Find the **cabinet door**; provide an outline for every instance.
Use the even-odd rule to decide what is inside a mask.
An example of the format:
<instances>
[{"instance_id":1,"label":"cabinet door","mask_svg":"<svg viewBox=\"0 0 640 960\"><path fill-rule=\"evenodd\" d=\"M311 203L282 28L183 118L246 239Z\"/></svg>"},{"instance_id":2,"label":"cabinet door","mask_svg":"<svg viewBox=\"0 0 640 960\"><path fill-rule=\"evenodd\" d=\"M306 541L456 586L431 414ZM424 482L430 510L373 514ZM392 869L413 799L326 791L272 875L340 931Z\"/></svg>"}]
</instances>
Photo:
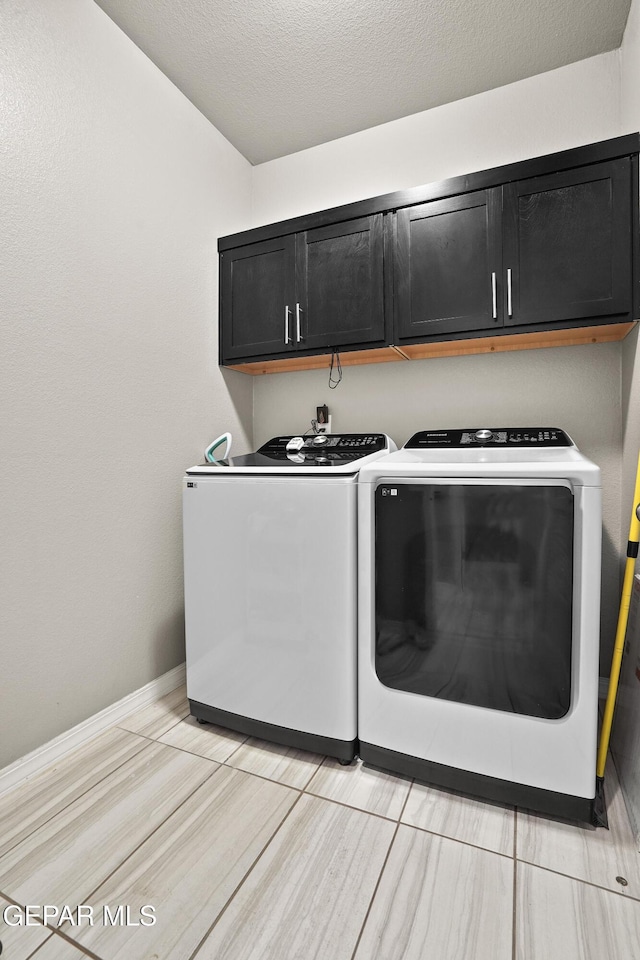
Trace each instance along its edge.
<instances>
[{"instance_id":1,"label":"cabinet door","mask_svg":"<svg viewBox=\"0 0 640 960\"><path fill-rule=\"evenodd\" d=\"M505 326L620 315L620 319L631 318L632 283L631 262L631 165L629 157L510 184L504 188L504 216Z\"/></svg>"},{"instance_id":2,"label":"cabinet door","mask_svg":"<svg viewBox=\"0 0 640 960\"><path fill-rule=\"evenodd\" d=\"M221 284L220 309L222 356L224 360L281 353L291 349L293 343L295 319L295 235L289 236L247 245L221 253L220 277Z\"/></svg>"},{"instance_id":3,"label":"cabinet door","mask_svg":"<svg viewBox=\"0 0 640 960\"><path fill-rule=\"evenodd\" d=\"M297 346L302 349L321 348L368 342L384 342L383 221L381 214L306 231L297 235L297 274L299 307L294 334Z\"/></svg>"},{"instance_id":4,"label":"cabinet door","mask_svg":"<svg viewBox=\"0 0 640 960\"><path fill-rule=\"evenodd\" d=\"M499 302L500 255L501 251L499 223L500 190L492 189L425 203L398 211L395 271L395 328L397 340L422 338L435 335L490 328L501 325Z\"/></svg>"}]
</instances>

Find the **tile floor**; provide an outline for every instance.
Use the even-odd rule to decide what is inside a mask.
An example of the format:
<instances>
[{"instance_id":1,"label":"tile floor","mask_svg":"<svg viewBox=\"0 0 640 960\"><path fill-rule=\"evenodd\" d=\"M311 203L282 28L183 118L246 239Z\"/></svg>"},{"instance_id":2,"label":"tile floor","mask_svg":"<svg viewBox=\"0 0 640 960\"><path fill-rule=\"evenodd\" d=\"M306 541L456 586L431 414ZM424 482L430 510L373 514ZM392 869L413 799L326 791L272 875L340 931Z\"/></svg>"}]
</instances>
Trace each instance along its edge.
<instances>
[{"instance_id":1,"label":"tile floor","mask_svg":"<svg viewBox=\"0 0 640 960\"><path fill-rule=\"evenodd\" d=\"M506 960L640 960L640 863L612 766L606 778L610 831L587 828L469 799L356 764L346 767L321 756L278 747L191 720L182 688L125 720L0 799L0 917L2 960L121 960ZM70 918L44 926L36 920L44 905L54 909L70 908ZM16 924L30 904L32 924ZM84 908L82 923L74 911Z\"/></svg>"}]
</instances>

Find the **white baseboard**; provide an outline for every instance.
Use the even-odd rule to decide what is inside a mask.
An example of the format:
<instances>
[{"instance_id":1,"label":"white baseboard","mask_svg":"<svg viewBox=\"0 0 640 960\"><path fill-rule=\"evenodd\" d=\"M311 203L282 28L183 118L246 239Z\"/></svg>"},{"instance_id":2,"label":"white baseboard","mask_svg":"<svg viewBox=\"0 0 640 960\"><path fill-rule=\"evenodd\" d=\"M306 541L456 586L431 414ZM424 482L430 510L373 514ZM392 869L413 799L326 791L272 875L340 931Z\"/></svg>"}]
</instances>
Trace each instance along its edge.
<instances>
[{"instance_id":1,"label":"white baseboard","mask_svg":"<svg viewBox=\"0 0 640 960\"><path fill-rule=\"evenodd\" d=\"M26 779L38 773L45 767L54 762L106 729L114 725L131 713L157 700L186 681L186 665L182 663L176 667L50 741L0 770L0 796Z\"/></svg>"}]
</instances>

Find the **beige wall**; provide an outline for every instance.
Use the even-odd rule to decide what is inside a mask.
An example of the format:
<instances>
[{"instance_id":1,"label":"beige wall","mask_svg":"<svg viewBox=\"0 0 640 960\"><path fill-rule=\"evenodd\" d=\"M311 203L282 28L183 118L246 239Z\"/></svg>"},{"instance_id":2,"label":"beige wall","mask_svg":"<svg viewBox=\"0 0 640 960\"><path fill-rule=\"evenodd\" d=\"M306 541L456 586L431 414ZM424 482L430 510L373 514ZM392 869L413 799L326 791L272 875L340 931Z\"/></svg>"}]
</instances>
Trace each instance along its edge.
<instances>
[{"instance_id":1,"label":"beige wall","mask_svg":"<svg viewBox=\"0 0 640 960\"><path fill-rule=\"evenodd\" d=\"M343 383L334 391L328 389L326 372L272 375L254 379L254 422L256 442L278 433L305 429L318 404L329 403L335 431L386 429L400 444L417 428L473 425L546 424L564 427L603 470L604 511L602 673L608 673L618 597L620 517L621 375L621 345L613 344L345 368ZM620 134L620 55L613 52L256 167L253 176L253 222L268 222L345 202L612 137Z\"/></svg>"},{"instance_id":2,"label":"beige wall","mask_svg":"<svg viewBox=\"0 0 640 960\"><path fill-rule=\"evenodd\" d=\"M184 659L180 499L183 468L200 458L204 444L224 428L232 428L239 448L250 446L252 388L247 377L217 369L217 237L248 226L251 167L90 0L11 0L3 5L0 191L3 240L0 250L0 596L0 767L168 670Z\"/></svg>"},{"instance_id":3,"label":"beige wall","mask_svg":"<svg viewBox=\"0 0 640 960\"><path fill-rule=\"evenodd\" d=\"M619 76L619 52L615 51L349 136L253 168L253 220L255 225L277 221L304 213L537 156L616 136L620 133Z\"/></svg>"},{"instance_id":4,"label":"beige wall","mask_svg":"<svg viewBox=\"0 0 640 960\"><path fill-rule=\"evenodd\" d=\"M338 391L328 391L325 371L254 379L217 368L217 236L321 208L616 135L640 127L638 96L638 0L622 52L609 54L252 168L90 0L9 0L3 7L3 97L0 101L0 197L4 236L0 252L0 532L0 670L0 767L174 666L184 658L180 526L180 476L216 433L231 428L238 452L253 446L252 404L255 408L255 440L305 427L317 403L330 403L336 430L384 429L402 443L412 430L433 424L456 426L479 418L496 423L538 419L559 424L603 467L605 483L605 607L612 620L616 561L612 544L619 535L620 443L623 428L631 460L640 436L635 400L635 339L624 344L347 369ZM620 361L625 365L621 410Z\"/></svg>"}]
</instances>

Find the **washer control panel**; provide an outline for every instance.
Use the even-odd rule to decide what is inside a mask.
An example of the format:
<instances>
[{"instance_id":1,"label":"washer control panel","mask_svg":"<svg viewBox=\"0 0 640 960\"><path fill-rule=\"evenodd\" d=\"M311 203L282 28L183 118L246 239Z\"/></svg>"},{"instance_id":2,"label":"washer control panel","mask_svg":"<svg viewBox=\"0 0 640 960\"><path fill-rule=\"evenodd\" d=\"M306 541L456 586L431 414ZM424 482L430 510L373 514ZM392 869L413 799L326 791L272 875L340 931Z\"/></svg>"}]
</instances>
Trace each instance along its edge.
<instances>
[{"instance_id":1,"label":"washer control panel","mask_svg":"<svg viewBox=\"0 0 640 960\"><path fill-rule=\"evenodd\" d=\"M564 431L556 427L495 428L481 427L453 430L432 430L417 432L405 445L405 449L481 447L509 447L513 446L526 447L573 447L573 443Z\"/></svg>"},{"instance_id":2,"label":"washer control panel","mask_svg":"<svg viewBox=\"0 0 640 960\"><path fill-rule=\"evenodd\" d=\"M271 439L256 452L277 459L285 459L294 455L300 457L300 461L321 458L344 462L354 460L387 448L387 437L382 434L317 434L309 436L282 436Z\"/></svg>"}]
</instances>

